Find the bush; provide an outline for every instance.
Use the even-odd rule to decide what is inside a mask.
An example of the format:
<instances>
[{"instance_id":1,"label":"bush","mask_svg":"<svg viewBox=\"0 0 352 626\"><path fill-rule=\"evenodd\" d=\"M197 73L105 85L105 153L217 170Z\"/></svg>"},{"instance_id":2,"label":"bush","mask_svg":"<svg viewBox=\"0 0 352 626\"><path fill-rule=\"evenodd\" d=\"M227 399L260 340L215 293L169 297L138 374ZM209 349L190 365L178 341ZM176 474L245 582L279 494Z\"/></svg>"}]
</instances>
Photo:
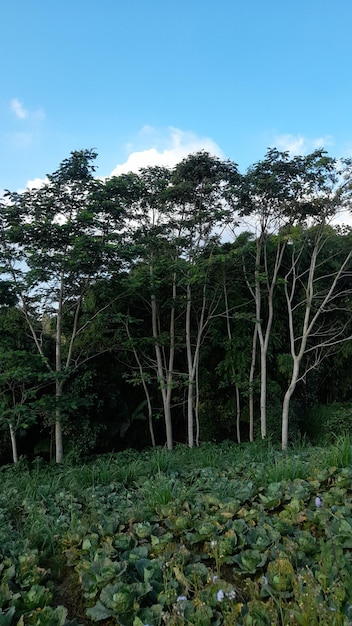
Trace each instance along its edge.
<instances>
[{"instance_id":1,"label":"bush","mask_svg":"<svg viewBox=\"0 0 352 626\"><path fill-rule=\"evenodd\" d=\"M306 433L310 441L314 444L322 445L331 444L336 437L341 437L352 432L352 403L335 403L330 405L319 405L311 409L308 415L306 426Z\"/></svg>"}]
</instances>

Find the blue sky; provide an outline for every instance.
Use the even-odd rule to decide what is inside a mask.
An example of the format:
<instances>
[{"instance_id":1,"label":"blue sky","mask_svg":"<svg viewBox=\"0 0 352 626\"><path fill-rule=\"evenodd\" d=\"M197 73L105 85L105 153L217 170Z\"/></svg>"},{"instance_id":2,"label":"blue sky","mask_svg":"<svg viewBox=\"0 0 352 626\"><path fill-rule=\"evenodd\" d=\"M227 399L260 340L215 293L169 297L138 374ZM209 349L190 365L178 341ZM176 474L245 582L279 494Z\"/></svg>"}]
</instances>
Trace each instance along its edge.
<instances>
[{"instance_id":1,"label":"blue sky","mask_svg":"<svg viewBox=\"0 0 352 626\"><path fill-rule=\"evenodd\" d=\"M2 0L0 11L1 35L0 146L0 188L14 190L25 187L28 182L54 171L71 150L94 147L98 153L98 175L103 176L156 162L172 165L188 153L203 148L238 162L241 171L264 156L267 148L273 146L302 154L324 145L332 156L352 156L352 36L352 0L128 0L61 0L55 3L47 0Z\"/></svg>"}]
</instances>

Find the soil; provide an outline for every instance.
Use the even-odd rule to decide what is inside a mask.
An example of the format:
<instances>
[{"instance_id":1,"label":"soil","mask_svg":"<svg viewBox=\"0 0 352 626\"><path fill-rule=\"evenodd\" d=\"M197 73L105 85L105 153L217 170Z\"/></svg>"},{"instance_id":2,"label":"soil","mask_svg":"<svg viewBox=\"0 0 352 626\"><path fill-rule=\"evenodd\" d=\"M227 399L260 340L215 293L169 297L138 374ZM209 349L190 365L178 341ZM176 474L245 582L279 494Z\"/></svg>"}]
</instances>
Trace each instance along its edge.
<instances>
[{"instance_id":1,"label":"soil","mask_svg":"<svg viewBox=\"0 0 352 626\"><path fill-rule=\"evenodd\" d=\"M55 606L63 605L68 611L67 620L76 620L78 626L92 626L92 622L86 617L84 604L77 577L73 571L65 569L61 578L54 586L52 605Z\"/></svg>"}]
</instances>

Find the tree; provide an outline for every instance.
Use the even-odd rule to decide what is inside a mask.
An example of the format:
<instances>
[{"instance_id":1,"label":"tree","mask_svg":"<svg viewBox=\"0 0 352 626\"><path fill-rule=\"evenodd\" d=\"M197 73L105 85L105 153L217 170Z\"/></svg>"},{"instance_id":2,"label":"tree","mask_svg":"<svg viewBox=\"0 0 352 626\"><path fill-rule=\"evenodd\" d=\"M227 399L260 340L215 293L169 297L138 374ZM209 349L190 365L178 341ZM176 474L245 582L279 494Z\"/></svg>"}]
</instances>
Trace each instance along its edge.
<instances>
[{"instance_id":1,"label":"tree","mask_svg":"<svg viewBox=\"0 0 352 626\"><path fill-rule=\"evenodd\" d=\"M274 299L276 290L281 279L280 273L285 253L290 237L290 231L296 224L303 223L309 218L318 215L320 205L318 201L319 193L314 196L318 189L322 190L328 179L334 176L334 160L328 157L323 150L318 150L305 157L298 156L290 159L288 153L270 149L264 160L251 167L244 178L241 215L249 217L250 227L256 230L254 268L251 276L244 265L248 285L254 301L256 321L254 329L253 346L253 355L256 347L255 337L259 339L260 353L260 407L261 437L266 437L267 377L268 354L272 331L275 309Z\"/></svg>"},{"instance_id":2,"label":"tree","mask_svg":"<svg viewBox=\"0 0 352 626\"><path fill-rule=\"evenodd\" d=\"M133 350L146 397L150 421L150 398L146 383L147 379L156 377L161 394L166 437L166 444L169 450L173 448L172 407L172 394L174 383L174 364L176 343L175 326L177 290L177 280L176 261L178 253L170 242L170 205L167 201L166 190L170 183L170 170L162 167L149 167L141 170L138 175L134 175L137 193L132 199L131 208L134 218L131 227L131 237L133 261L129 276L129 283L143 303L143 309L148 312L154 355L146 358L142 341L135 342L131 332L131 325L126 327L129 343ZM144 343L145 347L150 348L149 335ZM166 311L164 305L165 299L169 302Z\"/></svg>"},{"instance_id":3,"label":"tree","mask_svg":"<svg viewBox=\"0 0 352 626\"><path fill-rule=\"evenodd\" d=\"M57 171L48 176L48 181L40 188L19 193L7 193L1 209L0 236L2 271L11 282L11 288L17 297L35 346L47 370L55 379L55 428L56 460L59 464L63 458L63 443L64 391L66 382L70 376L90 355L75 351L78 338L84 334L93 319L101 313L101 308L92 313L85 311L85 297L90 286L99 278L106 277L119 268L121 253L119 246L124 216L124 209L116 205L110 189L94 178L94 160L97 156L91 149L72 153L70 157L64 160ZM54 344L54 356L47 351L43 339L45 335L50 336Z\"/></svg>"},{"instance_id":4,"label":"tree","mask_svg":"<svg viewBox=\"0 0 352 626\"><path fill-rule=\"evenodd\" d=\"M199 398L198 373L201 347L207 327L218 308L222 296L220 283L209 282L209 273L212 261L212 254L220 239L226 225L234 220L234 210L237 200L237 188L240 177L236 165L229 161L225 162L204 152L198 152L182 160L174 169L172 177L172 185L167 191L175 206L174 219L180 227L178 239L179 254L186 261L182 283L186 298L185 321L185 332L187 363L187 412L188 446L194 447L194 423L199 428L198 410Z\"/></svg>"},{"instance_id":5,"label":"tree","mask_svg":"<svg viewBox=\"0 0 352 626\"><path fill-rule=\"evenodd\" d=\"M310 370L318 367L322 360L337 350L341 344L352 338L351 317L352 309L350 300L352 293L351 279L352 273L352 245L351 232L340 239L331 227L326 226L323 214L320 223L303 234L300 238L292 237L291 242L290 264L285 277L285 292L287 307L291 362L289 381L284 397L282 409L282 449L287 450L290 401L299 381L304 380Z\"/></svg>"},{"instance_id":6,"label":"tree","mask_svg":"<svg viewBox=\"0 0 352 626\"><path fill-rule=\"evenodd\" d=\"M244 252L244 248L248 248L248 242L252 240L248 232L242 232L232 244L222 244L220 257L222 264L221 274L222 282L224 305L224 311L220 318L225 318L226 324L226 338L224 338L224 330L219 336L218 344L223 343L224 349L224 358L219 364L218 369L222 374L222 380L220 386L226 387L230 381L233 388L233 392L236 417L236 433L238 444L241 440L241 430L240 426L242 409L242 396L249 397L249 438L252 442L254 437L253 400L255 354L252 344L253 313L251 309L251 298L242 269L242 260ZM254 335L256 347L256 336Z\"/></svg>"}]
</instances>

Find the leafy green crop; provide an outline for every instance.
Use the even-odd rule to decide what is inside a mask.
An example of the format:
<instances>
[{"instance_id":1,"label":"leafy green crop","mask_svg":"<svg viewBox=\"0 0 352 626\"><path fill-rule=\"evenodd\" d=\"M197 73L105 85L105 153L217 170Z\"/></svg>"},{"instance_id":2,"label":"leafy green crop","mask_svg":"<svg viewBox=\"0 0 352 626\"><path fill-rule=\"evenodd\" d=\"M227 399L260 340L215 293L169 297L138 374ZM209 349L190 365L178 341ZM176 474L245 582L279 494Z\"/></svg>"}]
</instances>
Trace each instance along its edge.
<instances>
[{"instance_id":1,"label":"leafy green crop","mask_svg":"<svg viewBox=\"0 0 352 626\"><path fill-rule=\"evenodd\" d=\"M219 458L219 466L194 467L195 458L201 459L200 451L180 449L180 462L177 466L178 450L172 452L172 464L153 459L153 452L142 454L134 483L128 487L114 479L114 463L110 455L104 482L87 482L89 467L85 468L85 485L77 485L83 470L77 469L76 484L72 468L62 468L60 474L44 469L40 472L22 468L28 480L21 475L17 482L12 469L3 473L0 522L0 626L75 626L92 623L127 626L200 625L239 626L300 624L304 626L319 624L346 626L352 621L352 468L324 466L324 450L303 451L301 466L307 467L304 475L288 480L286 469L282 479L266 483L263 460L260 471L248 448L242 449L237 471L236 457L239 447L226 445L221 455L221 446L214 446L213 458ZM157 492L153 493L149 472L148 457L153 467L158 463ZM57 584L66 586L65 594L59 602L55 592ZM124 456L116 455L120 465Z\"/></svg>"}]
</instances>

